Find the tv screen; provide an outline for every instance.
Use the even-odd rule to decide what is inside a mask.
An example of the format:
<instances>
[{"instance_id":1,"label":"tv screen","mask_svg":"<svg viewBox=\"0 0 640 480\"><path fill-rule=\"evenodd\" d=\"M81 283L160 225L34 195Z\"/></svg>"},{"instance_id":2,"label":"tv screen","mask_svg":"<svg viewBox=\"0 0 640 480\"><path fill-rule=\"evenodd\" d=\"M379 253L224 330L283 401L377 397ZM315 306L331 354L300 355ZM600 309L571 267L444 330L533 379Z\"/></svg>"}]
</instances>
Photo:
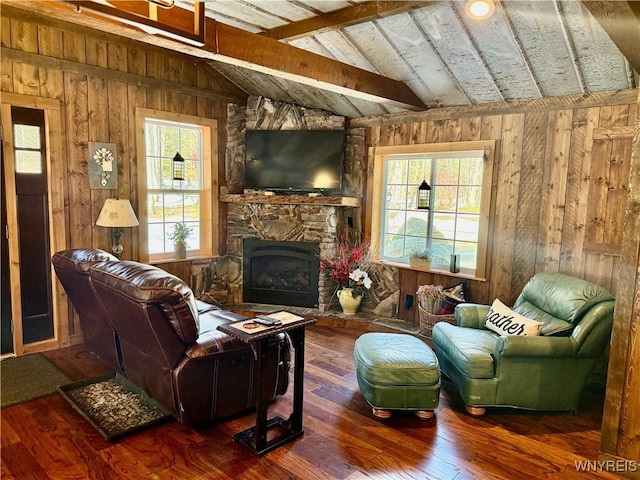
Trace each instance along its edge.
<instances>
[{"instance_id":1,"label":"tv screen","mask_svg":"<svg viewBox=\"0 0 640 480\"><path fill-rule=\"evenodd\" d=\"M245 188L266 190L284 193L318 193L336 195L341 193L345 134L344 130L247 130L245 138Z\"/></svg>"}]
</instances>

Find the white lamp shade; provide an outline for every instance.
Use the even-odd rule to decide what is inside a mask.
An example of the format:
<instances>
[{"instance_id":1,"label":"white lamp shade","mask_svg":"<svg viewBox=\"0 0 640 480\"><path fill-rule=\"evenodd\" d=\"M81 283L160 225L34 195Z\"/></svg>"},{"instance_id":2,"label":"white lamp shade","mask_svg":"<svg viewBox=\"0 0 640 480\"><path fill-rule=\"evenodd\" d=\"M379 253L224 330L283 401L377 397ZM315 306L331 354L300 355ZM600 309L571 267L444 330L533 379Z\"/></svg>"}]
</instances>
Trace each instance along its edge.
<instances>
[{"instance_id":1,"label":"white lamp shade","mask_svg":"<svg viewBox=\"0 0 640 480\"><path fill-rule=\"evenodd\" d=\"M131 227L138 226L139 223L129 200L127 199L107 199L102 209L96 222L96 226L111 227Z\"/></svg>"}]
</instances>

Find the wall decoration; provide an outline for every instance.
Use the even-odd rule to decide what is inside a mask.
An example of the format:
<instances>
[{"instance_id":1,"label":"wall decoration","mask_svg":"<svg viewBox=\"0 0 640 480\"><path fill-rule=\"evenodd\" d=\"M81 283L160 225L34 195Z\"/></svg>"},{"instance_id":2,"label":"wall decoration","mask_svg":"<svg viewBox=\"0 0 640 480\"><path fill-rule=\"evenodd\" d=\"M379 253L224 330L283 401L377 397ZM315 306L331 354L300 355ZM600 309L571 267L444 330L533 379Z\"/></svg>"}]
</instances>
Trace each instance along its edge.
<instances>
[{"instance_id":1,"label":"wall decoration","mask_svg":"<svg viewBox=\"0 0 640 480\"><path fill-rule=\"evenodd\" d=\"M117 159L116 154L117 144L113 143L89 142L89 167L90 189L113 189L117 188Z\"/></svg>"}]
</instances>

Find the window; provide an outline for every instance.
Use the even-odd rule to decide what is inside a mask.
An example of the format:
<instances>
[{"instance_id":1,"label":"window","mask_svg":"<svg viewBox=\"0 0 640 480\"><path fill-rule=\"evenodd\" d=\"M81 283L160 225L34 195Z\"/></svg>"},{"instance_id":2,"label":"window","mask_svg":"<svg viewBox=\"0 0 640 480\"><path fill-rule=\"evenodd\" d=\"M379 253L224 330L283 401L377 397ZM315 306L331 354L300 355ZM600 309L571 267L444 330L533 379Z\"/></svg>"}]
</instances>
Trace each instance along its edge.
<instances>
[{"instance_id":1,"label":"window","mask_svg":"<svg viewBox=\"0 0 640 480\"><path fill-rule=\"evenodd\" d=\"M16 123L14 126L14 140L15 172L19 174L23 173L28 174L39 174L43 173L43 161L44 155L41 141L42 133L42 129L40 125L23 124Z\"/></svg>"},{"instance_id":2,"label":"window","mask_svg":"<svg viewBox=\"0 0 640 480\"><path fill-rule=\"evenodd\" d=\"M395 264L408 264L411 252L427 248L431 253L431 270L448 272L452 254L459 255L460 274L480 278L484 277L488 215L490 197L493 154L493 142L456 142L454 143L417 145L400 147L383 147L375 149L375 177L372 238L380 261ZM416 209L418 187L424 179L432 186L429 211Z\"/></svg>"},{"instance_id":3,"label":"window","mask_svg":"<svg viewBox=\"0 0 640 480\"><path fill-rule=\"evenodd\" d=\"M216 126L214 120L140 109L137 113L137 121L143 134L139 140L142 146L140 153L140 184L141 259L148 261L174 258L174 246L170 236L176 223L183 223L193 231L187 240L187 253L189 257L211 255L216 249L217 243L212 236L213 212L217 212L216 199L212 197L213 176L217 169L212 168L213 159L218 158L215 150ZM184 160L184 180L173 180L172 163L177 152Z\"/></svg>"}]
</instances>

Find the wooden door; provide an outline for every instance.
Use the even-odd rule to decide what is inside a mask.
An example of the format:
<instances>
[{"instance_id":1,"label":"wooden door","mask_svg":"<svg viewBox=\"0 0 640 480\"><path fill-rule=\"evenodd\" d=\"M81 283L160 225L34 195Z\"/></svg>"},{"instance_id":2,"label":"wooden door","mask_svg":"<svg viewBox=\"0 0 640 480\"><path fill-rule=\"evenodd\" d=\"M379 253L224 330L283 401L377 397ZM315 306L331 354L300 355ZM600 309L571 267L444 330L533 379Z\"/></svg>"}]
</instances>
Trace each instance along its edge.
<instances>
[{"instance_id":1,"label":"wooden door","mask_svg":"<svg viewBox=\"0 0 640 480\"><path fill-rule=\"evenodd\" d=\"M49 236L48 174L46 161L47 151L45 132L45 118L43 110L13 106L11 110L13 145L13 161L15 196L15 210L17 231L12 232L17 238L20 267L19 271L21 315L22 329L22 343L29 344L54 338L54 331L51 292L52 291L50 261Z\"/></svg>"},{"instance_id":2,"label":"wooden door","mask_svg":"<svg viewBox=\"0 0 640 480\"><path fill-rule=\"evenodd\" d=\"M8 280L10 304L5 304L3 294L3 318L6 309L11 314L13 353L17 355L58 348L69 344L72 332L66 295L54 276L50 261L51 253L66 248L66 222L64 212L65 175L61 152L60 115L60 101L2 93L2 143L4 194L3 209L6 209L7 255L8 272L3 272L3 278Z\"/></svg>"}]
</instances>

